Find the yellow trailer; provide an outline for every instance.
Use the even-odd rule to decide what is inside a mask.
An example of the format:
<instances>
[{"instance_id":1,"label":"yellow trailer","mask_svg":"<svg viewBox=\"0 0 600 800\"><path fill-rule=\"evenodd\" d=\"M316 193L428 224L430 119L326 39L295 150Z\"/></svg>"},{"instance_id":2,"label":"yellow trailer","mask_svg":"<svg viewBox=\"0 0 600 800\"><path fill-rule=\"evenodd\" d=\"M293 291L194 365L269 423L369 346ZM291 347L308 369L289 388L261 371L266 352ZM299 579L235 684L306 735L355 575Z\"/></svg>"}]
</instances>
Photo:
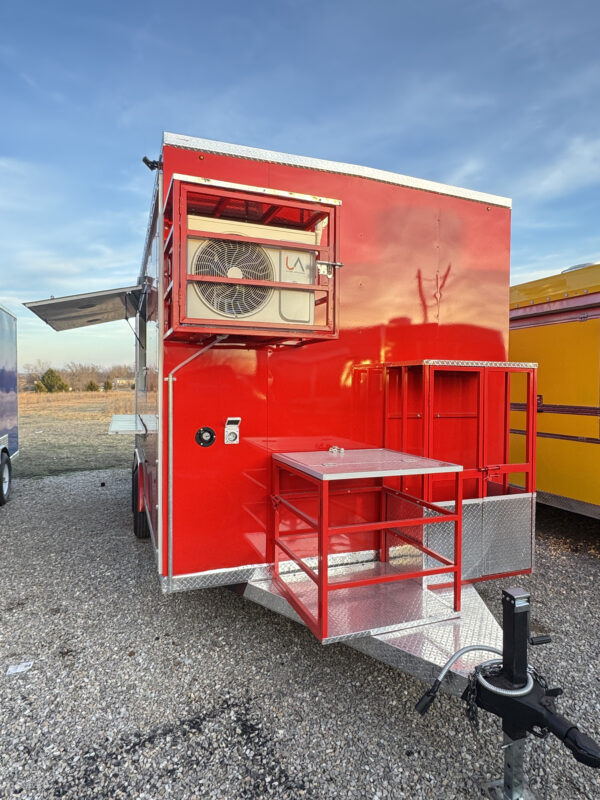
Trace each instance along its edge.
<instances>
[{"instance_id":1,"label":"yellow trailer","mask_svg":"<svg viewBox=\"0 0 600 800\"><path fill-rule=\"evenodd\" d=\"M571 268L554 276L510 287L510 334L509 349L511 361L538 362L537 409L537 501L600 519L600 264L590 264ZM521 404L513 401L511 415L512 446L517 449L522 448Z\"/></svg>"}]
</instances>

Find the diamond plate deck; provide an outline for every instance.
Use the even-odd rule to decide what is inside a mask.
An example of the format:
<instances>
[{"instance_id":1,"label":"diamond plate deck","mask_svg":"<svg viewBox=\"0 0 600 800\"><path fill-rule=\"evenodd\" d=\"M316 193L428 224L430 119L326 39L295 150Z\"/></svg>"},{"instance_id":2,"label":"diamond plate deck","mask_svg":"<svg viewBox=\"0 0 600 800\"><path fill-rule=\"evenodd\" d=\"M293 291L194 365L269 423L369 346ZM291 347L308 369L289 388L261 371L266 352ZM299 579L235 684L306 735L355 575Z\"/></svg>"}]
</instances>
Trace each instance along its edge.
<instances>
[{"instance_id":1,"label":"diamond plate deck","mask_svg":"<svg viewBox=\"0 0 600 800\"><path fill-rule=\"evenodd\" d=\"M366 634L343 640L345 644L375 659L424 681L432 681L452 654L466 645L481 644L502 648L502 630L473 587L466 586L462 592L462 610L459 617L439 622L426 621L412 627L374 634ZM253 580L248 583L244 593L245 598L302 624L301 620L270 580ZM485 652L473 652L467 654L455 664L442 685L442 690L457 695L461 694L467 684L467 677L474 667L487 657ZM449 606L452 602L452 590L424 590L423 594Z\"/></svg>"},{"instance_id":2,"label":"diamond plate deck","mask_svg":"<svg viewBox=\"0 0 600 800\"><path fill-rule=\"evenodd\" d=\"M446 620L459 617L449 602L432 592L423 591L421 580L410 579L385 583L341 589L329 593L328 601L328 635L322 643L331 643L374 634L414 627L429 622ZM289 581L293 584L294 595L316 616L318 599L316 584L301 573L301 577L296 575ZM375 572L386 574L401 571L384 564L372 564L368 576ZM338 579L350 579L348 568L340 568ZM335 585L335 578L331 575L330 585Z\"/></svg>"}]
</instances>

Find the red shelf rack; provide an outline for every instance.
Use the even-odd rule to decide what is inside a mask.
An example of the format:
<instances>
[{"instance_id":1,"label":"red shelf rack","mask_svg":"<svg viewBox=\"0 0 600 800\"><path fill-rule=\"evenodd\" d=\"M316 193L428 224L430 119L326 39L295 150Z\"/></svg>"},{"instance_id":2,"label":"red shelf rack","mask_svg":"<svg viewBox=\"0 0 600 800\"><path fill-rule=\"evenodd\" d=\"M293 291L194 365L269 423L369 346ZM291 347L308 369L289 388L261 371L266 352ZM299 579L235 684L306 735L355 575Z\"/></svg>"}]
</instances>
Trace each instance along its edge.
<instances>
[{"instance_id":1,"label":"red shelf rack","mask_svg":"<svg viewBox=\"0 0 600 800\"><path fill-rule=\"evenodd\" d=\"M359 468L354 475L347 473L318 475L301 461L314 454L298 453L273 455L272 512L273 581L279 590L317 638L323 642L347 638L360 632L371 633L394 628L394 611L381 606L386 603L385 591L376 599L382 619L366 627L347 618L344 629L332 629L329 610L331 593L346 590L362 590L366 587L380 587L401 581L412 581L446 573L452 576L454 612L460 612L461 569L462 467L433 460L388 450L347 451L347 453L382 453L407 458L414 467L410 470L385 470L385 475ZM424 493L427 476L439 472L448 472L454 483L454 512L422 498L386 485L386 480L408 474L421 477L421 488ZM381 511L374 519L332 525L331 500L342 498L346 504L365 495L374 495L369 502ZM454 524L454 558L450 559L426 547L413 533L422 526L449 522ZM344 554L337 550L338 561L364 550L364 534L371 535L379 560L343 566L342 574L331 574L335 566L330 563L332 539L345 538ZM390 540L410 547L418 557L428 556L439 562L439 566L427 569L409 566L400 568L390 563ZM412 513L390 519L390 498L405 509L414 509ZM282 509L286 510L288 519L295 519L297 524L282 526ZM406 616L402 608L398 608L396 623L405 622ZM294 487L282 490L282 479L285 474ZM361 605L361 594L353 593L351 603ZM299 570L281 570L285 562L294 564ZM354 550L350 541L362 536L362 543ZM312 505L317 513L305 510ZM352 485L354 477L361 485ZM423 593L422 582L419 591Z\"/></svg>"}]
</instances>

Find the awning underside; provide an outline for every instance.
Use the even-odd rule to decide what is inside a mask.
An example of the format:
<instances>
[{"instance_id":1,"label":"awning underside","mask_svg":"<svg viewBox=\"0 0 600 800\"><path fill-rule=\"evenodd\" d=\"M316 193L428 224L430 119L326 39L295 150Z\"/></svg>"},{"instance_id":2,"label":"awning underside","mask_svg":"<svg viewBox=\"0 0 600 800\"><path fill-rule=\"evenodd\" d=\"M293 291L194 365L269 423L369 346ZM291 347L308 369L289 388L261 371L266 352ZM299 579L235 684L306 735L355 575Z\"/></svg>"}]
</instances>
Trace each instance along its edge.
<instances>
[{"instance_id":1,"label":"awning underside","mask_svg":"<svg viewBox=\"0 0 600 800\"><path fill-rule=\"evenodd\" d=\"M138 285L131 287L121 288L31 302L23 304L44 321L57 331L61 331L123 319L135 316L143 287Z\"/></svg>"}]
</instances>

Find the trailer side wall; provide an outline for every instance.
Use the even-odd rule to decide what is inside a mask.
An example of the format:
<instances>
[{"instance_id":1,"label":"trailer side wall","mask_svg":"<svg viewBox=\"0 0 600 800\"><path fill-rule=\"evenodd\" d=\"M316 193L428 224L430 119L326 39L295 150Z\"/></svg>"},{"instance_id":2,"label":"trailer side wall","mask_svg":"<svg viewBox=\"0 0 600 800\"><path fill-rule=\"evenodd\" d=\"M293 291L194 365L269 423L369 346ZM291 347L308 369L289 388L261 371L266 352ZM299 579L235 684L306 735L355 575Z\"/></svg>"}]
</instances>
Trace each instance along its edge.
<instances>
[{"instance_id":1,"label":"trailer side wall","mask_svg":"<svg viewBox=\"0 0 600 800\"><path fill-rule=\"evenodd\" d=\"M17 323L15 317L0 307L0 446L7 446L11 458L18 450L18 413L17 370Z\"/></svg>"},{"instance_id":2,"label":"trailer side wall","mask_svg":"<svg viewBox=\"0 0 600 800\"><path fill-rule=\"evenodd\" d=\"M536 485L539 501L595 517L600 517L600 483L598 479L600 467L600 318L585 319L586 313L578 313L578 318L552 323L543 315L529 318L528 327L513 328L510 333L510 359L530 359L538 362L537 470ZM523 437L518 431L520 427L516 413L513 438L516 447Z\"/></svg>"}]
</instances>

